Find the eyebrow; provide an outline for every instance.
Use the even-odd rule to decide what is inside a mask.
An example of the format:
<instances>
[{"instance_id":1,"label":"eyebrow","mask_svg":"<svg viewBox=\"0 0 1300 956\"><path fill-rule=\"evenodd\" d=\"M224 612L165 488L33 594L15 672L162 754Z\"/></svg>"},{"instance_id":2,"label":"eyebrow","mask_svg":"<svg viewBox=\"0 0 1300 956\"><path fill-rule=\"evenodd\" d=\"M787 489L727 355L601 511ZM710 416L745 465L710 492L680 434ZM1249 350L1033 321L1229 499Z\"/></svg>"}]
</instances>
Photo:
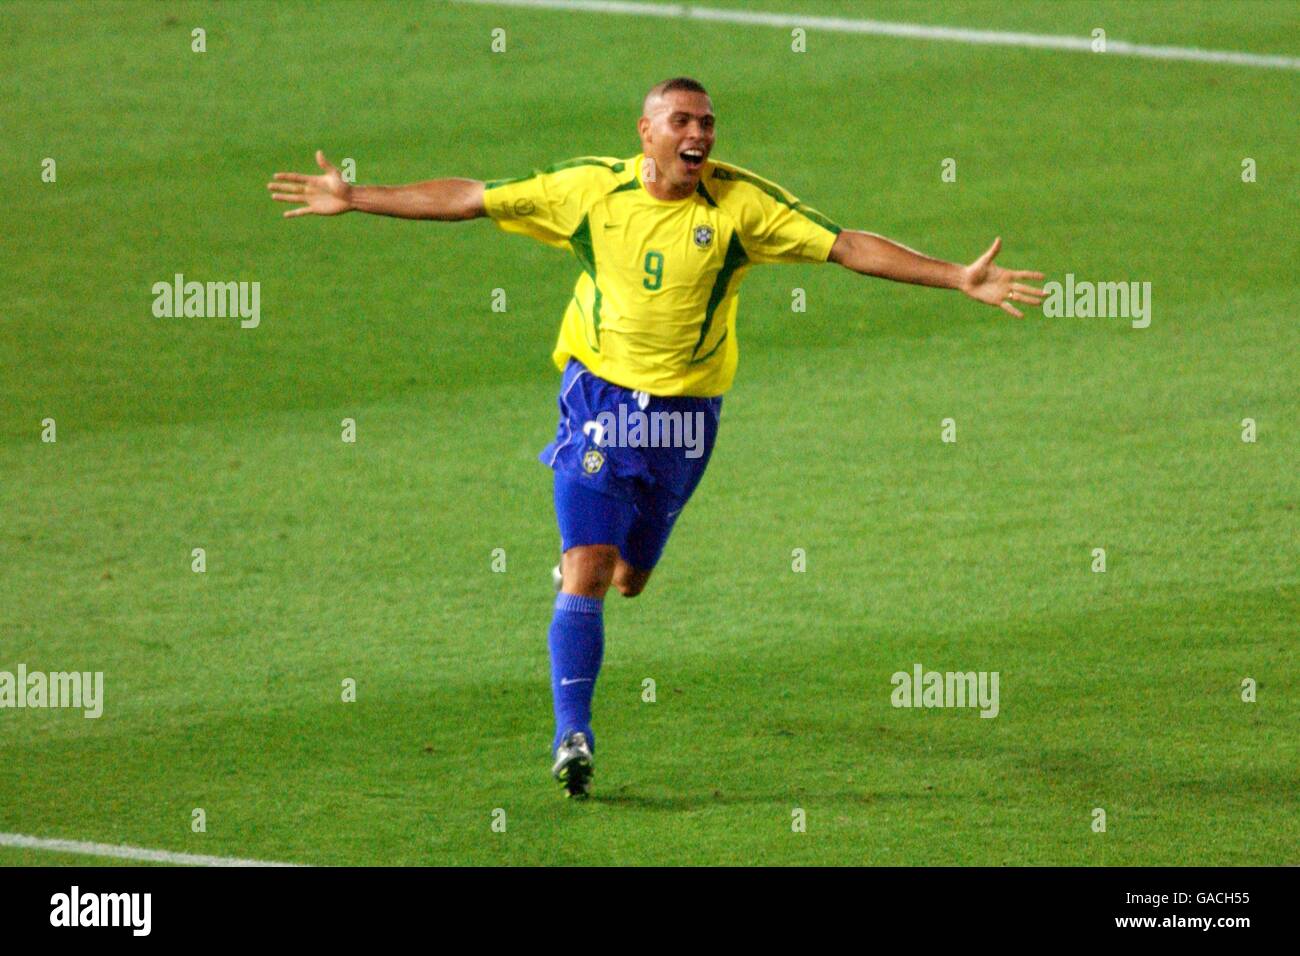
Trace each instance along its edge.
<instances>
[{"instance_id":1,"label":"eyebrow","mask_svg":"<svg viewBox=\"0 0 1300 956\"><path fill-rule=\"evenodd\" d=\"M694 113L684 110L675 110L669 115L674 118L679 116L688 117L695 117L700 119L711 118L716 118L712 112Z\"/></svg>"}]
</instances>

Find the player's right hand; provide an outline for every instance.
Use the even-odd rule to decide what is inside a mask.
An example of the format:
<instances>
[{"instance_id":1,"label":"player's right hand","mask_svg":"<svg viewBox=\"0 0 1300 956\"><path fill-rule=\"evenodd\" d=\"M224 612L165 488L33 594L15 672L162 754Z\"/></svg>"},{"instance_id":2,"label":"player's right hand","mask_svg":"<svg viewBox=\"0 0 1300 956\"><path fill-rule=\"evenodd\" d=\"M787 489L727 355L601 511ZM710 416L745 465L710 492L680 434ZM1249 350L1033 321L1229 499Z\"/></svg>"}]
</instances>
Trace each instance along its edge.
<instances>
[{"instance_id":1,"label":"player's right hand","mask_svg":"<svg viewBox=\"0 0 1300 956\"><path fill-rule=\"evenodd\" d=\"M288 218L310 214L323 215L336 215L351 210L351 185L344 181L338 169L328 162L321 150L316 151L316 162L325 175L314 176L285 172L276 172L267 187L275 201L305 204L285 212L283 217Z\"/></svg>"}]
</instances>

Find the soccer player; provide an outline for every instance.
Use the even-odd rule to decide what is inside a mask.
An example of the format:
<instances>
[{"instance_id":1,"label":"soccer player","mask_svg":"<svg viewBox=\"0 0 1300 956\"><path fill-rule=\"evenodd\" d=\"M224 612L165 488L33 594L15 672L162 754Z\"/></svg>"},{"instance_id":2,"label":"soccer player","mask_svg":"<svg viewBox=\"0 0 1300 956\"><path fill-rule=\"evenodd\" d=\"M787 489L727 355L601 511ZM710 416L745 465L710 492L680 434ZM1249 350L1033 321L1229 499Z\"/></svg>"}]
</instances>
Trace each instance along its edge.
<instances>
[{"instance_id":1,"label":"soccer player","mask_svg":"<svg viewBox=\"0 0 1300 956\"><path fill-rule=\"evenodd\" d=\"M969 266L933 259L873 233L844 229L782 188L740 167L711 159L716 133L712 102L702 84L681 76L655 85L647 94L637 126L642 152L632 158L579 157L515 179L488 181L449 177L401 186L350 186L319 150L315 158L323 176L277 172L268 187L277 201L299 203L285 217L363 212L412 219L456 221L489 216L500 228L573 252L582 268L562 321L553 359L561 373L557 435L540 456L554 471L554 502L562 543L560 583L549 634L555 725L553 773L570 797L587 795L593 768L592 698L604 651L603 600L611 585L628 598L644 590L675 523L704 473L716 438L722 399L737 369L737 288L751 265L832 262L864 275L954 290L1020 318L1018 305L1040 305L1044 291L1022 280L1042 280L1041 273L1004 269L994 264L1000 238Z\"/></svg>"}]
</instances>

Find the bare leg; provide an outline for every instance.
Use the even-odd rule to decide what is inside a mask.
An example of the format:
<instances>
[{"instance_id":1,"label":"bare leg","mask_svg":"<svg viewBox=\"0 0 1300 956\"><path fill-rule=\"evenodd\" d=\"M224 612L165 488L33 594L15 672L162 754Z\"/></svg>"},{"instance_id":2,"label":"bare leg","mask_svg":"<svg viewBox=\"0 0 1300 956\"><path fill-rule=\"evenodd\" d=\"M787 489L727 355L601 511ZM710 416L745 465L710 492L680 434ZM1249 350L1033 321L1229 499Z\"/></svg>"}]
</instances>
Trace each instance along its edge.
<instances>
[{"instance_id":1,"label":"bare leg","mask_svg":"<svg viewBox=\"0 0 1300 956\"><path fill-rule=\"evenodd\" d=\"M571 548L563 554L561 566L562 570L562 592L599 599L603 599L614 578L616 566L620 562L618 547L611 545L585 545Z\"/></svg>"},{"instance_id":2,"label":"bare leg","mask_svg":"<svg viewBox=\"0 0 1300 956\"><path fill-rule=\"evenodd\" d=\"M644 570L636 568L619 557L616 564L613 577L613 584L622 595L629 598L639 595L645 588L653 570Z\"/></svg>"}]
</instances>

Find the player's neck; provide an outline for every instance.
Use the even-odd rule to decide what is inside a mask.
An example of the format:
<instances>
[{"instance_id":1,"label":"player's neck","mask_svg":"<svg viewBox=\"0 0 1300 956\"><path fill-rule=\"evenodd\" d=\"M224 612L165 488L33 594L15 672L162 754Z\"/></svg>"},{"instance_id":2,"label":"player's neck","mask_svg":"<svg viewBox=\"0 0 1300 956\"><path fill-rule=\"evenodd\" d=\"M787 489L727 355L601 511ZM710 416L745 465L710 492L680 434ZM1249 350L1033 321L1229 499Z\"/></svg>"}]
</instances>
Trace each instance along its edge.
<instances>
[{"instance_id":1,"label":"player's neck","mask_svg":"<svg viewBox=\"0 0 1300 956\"><path fill-rule=\"evenodd\" d=\"M660 180L645 180L642 184L648 194L656 199L664 201L673 201L685 199L693 195L697 188L695 184L678 184Z\"/></svg>"},{"instance_id":2,"label":"player's neck","mask_svg":"<svg viewBox=\"0 0 1300 956\"><path fill-rule=\"evenodd\" d=\"M693 195L696 190L696 184L674 182L663 176L656 175L656 163L642 152L636 159L637 169L637 177L641 186L649 196L658 201L680 201Z\"/></svg>"}]
</instances>

